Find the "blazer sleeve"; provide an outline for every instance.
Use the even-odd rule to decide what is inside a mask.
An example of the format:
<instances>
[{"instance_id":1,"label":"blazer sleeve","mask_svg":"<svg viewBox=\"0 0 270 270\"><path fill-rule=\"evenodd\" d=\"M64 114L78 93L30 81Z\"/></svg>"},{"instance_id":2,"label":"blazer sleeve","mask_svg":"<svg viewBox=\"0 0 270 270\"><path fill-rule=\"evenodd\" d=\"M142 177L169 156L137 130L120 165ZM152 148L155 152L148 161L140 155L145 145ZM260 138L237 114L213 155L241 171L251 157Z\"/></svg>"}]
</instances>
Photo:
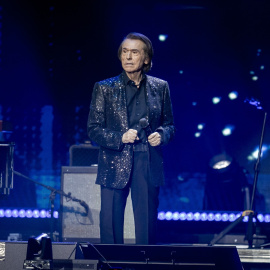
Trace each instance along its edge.
<instances>
[{"instance_id":1,"label":"blazer sleeve","mask_svg":"<svg viewBox=\"0 0 270 270\"><path fill-rule=\"evenodd\" d=\"M167 82L165 82L165 85L163 95L162 113L161 118L161 126L160 126L155 130L161 134L161 144L164 145L169 143L173 138L175 134L175 130L173 114L172 105L170 95L170 91L169 86Z\"/></svg>"},{"instance_id":2,"label":"blazer sleeve","mask_svg":"<svg viewBox=\"0 0 270 270\"><path fill-rule=\"evenodd\" d=\"M87 126L87 131L89 138L95 142L100 146L113 150L121 151L123 149L124 145L122 141L123 132L111 130L107 128L106 121L107 116L106 113L106 103L109 100L106 100L106 96L104 92L104 86L101 87L99 83L96 83L93 90L88 119ZM110 117L114 117L111 114Z\"/></svg>"}]
</instances>

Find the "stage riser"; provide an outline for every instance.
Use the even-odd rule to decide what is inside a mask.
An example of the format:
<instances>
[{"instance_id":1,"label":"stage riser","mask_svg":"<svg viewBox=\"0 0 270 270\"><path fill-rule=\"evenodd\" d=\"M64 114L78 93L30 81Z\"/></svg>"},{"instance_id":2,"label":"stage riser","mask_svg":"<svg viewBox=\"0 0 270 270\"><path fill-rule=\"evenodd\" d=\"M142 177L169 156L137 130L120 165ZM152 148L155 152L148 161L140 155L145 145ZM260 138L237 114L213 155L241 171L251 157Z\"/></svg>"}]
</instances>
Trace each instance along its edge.
<instances>
[{"instance_id":1,"label":"stage riser","mask_svg":"<svg viewBox=\"0 0 270 270\"><path fill-rule=\"evenodd\" d=\"M98 249L107 260L111 262L112 266L122 269L143 269L152 270L157 269L167 270L171 269L192 270L208 270L212 269L219 270L242 270L238 254L236 248L226 247L207 247L185 246L147 246L125 245L99 245L89 246L89 250L92 258L85 258L89 255L82 253L84 257L84 261L78 261L83 259L75 251L76 247L76 243L61 243L52 243L53 257L55 265L54 270L73 269L106 269L105 265L99 260L100 256L95 254L94 250ZM5 260L0 262L0 270L18 270L23 269L23 263L26 258L27 242L2 242L0 244L5 246ZM149 265L146 265L144 259L141 259L144 253L150 258ZM177 265L169 265L173 256ZM83 262L88 261L92 267L83 266Z\"/></svg>"}]
</instances>

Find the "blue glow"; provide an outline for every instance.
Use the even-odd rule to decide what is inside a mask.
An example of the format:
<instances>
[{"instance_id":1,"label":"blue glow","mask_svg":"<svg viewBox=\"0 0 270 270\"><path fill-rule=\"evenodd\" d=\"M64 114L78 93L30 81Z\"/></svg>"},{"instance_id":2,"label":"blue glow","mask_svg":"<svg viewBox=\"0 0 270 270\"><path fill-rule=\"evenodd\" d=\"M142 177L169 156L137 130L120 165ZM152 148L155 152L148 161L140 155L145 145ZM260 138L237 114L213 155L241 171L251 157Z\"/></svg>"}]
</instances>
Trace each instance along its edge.
<instances>
[{"instance_id":1,"label":"blue glow","mask_svg":"<svg viewBox=\"0 0 270 270\"><path fill-rule=\"evenodd\" d=\"M199 132L197 132L193 135L197 138L201 136L201 133Z\"/></svg>"},{"instance_id":2,"label":"blue glow","mask_svg":"<svg viewBox=\"0 0 270 270\"><path fill-rule=\"evenodd\" d=\"M197 130L202 130L203 129L205 124L203 123L199 124L198 124L197 128L199 129Z\"/></svg>"},{"instance_id":3,"label":"blue glow","mask_svg":"<svg viewBox=\"0 0 270 270\"><path fill-rule=\"evenodd\" d=\"M186 220L187 216L185 212L181 212L179 215L179 219L183 221Z\"/></svg>"},{"instance_id":4,"label":"blue glow","mask_svg":"<svg viewBox=\"0 0 270 270\"><path fill-rule=\"evenodd\" d=\"M207 213L201 213L201 219L202 221L206 221L207 219Z\"/></svg>"},{"instance_id":5,"label":"blue glow","mask_svg":"<svg viewBox=\"0 0 270 270\"><path fill-rule=\"evenodd\" d=\"M268 223L270 222L270 215L268 213L266 216L265 214L264 220L267 224Z\"/></svg>"},{"instance_id":6,"label":"blue glow","mask_svg":"<svg viewBox=\"0 0 270 270\"><path fill-rule=\"evenodd\" d=\"M188 213L187 214L187 220L189 221L193 220L193 214L194 213L190 212Z\"/></svg>"},{"instance_id":7,"label":"blue glow","mask_svg":"<svg viewBox=\"0 0 270 270\"><path fill-rule=\"evenodd\" d=\"M172 218L172 211L171 213L170 211L165 214L165 219L167 220L171 220Z\"/></svg>"},{"instance_id":8,"label":"blue glow","mask_svg":"<svg viewBox=\"0 0 270 270\"><path fill-rule=\"evenodd\" d=\"M196 214L195 212L193 216L195 221L197 221L201 220L201 216L199 212L196 212Z\"/></svg>"},{"instance_id":9,"label":"blue glow","mask_svg":"<svg viewBox=\"0 0 270 270\"><path fill-rule=\"evenodd\" d=\"M258 159L259 151L259 146L257 146L254 150L247 158L248 160L252 161ZM261 151L261 157L265 156L263 155L265 154L269 151L270 147L270 145L263 145Z\"/></svg>"},{"instance_id":10,"label":"blue glow","mask_svg":"<svg viewBox=\"0 0 270 270\"><path fill-rule=\"evenodd\" d=\"M215 219L215 215L213 213L209 213L208 216L208 221L213 221Z\"/></svg>"},{"instance_id":11,"label":"blue glow","mask_svg":"<svg viewBox=\"0 0 270 270\"><path fill-rule=\"evenodd\" d=\"M213 104L217 104L221 101L221 97L214 97L213 96L212 101Z\"/></svg>"},{"instance_id":12,"label":"blue glow","mask_svg":"<svg viewBox=\"0 0 270 270\"><path fill-rule=\"evenodd\" d=\"M254 81L256 81L260 78L258 76L254 75L254 77L253 75L251 79Z\"/></svg>"},{"instance_id":13,"label":"blue glow","mask_svg":"<svg viewBox=\"0 0 270 270\"><path fill-rule=\"evenodd\" d=\"M179 220L179 213L178 212L174 212L172 216L172 219L175 220Z\"/></svg>"},{"instance_id":14,"label":"blue glow","mask_svg":"<svg viewBox=\"0 0 270 270\"><path fill-rule=\"evenodd\" d=\"M238 92L237 91L233 91L231 92L230 92L228 96L230 98L228 99L234 100L238 98Z\"/></svg>"},{"instance_id":15,"label":"blue glow","mask_svg":"<svg viewBox=\"0 0 270 270\"><path fill-rule=\"evenodd\" d=\"M221 220L225 222L229 220L229 215L226 213L225 213L221 215Z\"/></svg>"},{"instance_id":16,"label":"blue glow","mask_svg":"<svg viewBox=\"0 0 270 270\"><path fill-rule=\"evenodd\" d=\"M159 36L159 40L162 42L166 41L166 40L168 37L168 35L164 34L160 34Z\"/></svg>"},{"instance_id":17,"label":"blue glow","mask_svg":"<svg viewBox=\"0 0 270 270\"><path fill-rule=\"evenodd\" d=\"M235 128L233 125L229 125L225 126L225 127L222 131L223 136L230 136Z\"/></svg>"}]
</instances>

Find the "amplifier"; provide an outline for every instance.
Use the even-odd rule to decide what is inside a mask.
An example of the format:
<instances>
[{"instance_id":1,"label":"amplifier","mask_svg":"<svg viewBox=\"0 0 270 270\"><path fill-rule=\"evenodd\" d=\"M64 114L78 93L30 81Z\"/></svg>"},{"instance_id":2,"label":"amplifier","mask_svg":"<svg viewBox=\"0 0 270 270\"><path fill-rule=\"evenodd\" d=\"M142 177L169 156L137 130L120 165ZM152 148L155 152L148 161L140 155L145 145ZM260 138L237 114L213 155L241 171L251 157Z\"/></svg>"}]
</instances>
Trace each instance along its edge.
<instances>
[{"instance_id":1,"label":"amplifier","mask_svg":"<svg viewBox=\"0 0 270 270\"><path fill-rule=\"evenodd\" d=\"M71 196L83 201L87 204L89 210L88 211L76 201L68 200L64 197L61 198L61 237L63 242L73 242L88 241L92 243L100 243L99 215L100 209L100 186L95 183L97 172L97 166L82 167L79 166L62 167L61 184L61 188L66 194L71 193ZM135 243L135 234L133 212L130 194L127 200L127 202L125 213L124 234L124 239L125 243Z\"/></svg>"},{"instance_id":2,"label":"amplifier","mask_svg":"<svg viewBox=\"0 0 270 270\"><path fill-rule=\"evenodd\" d=\"M70 146L69 151L69 165L72 166L86 166L97 165L98 163L99 146L94 146L89 143L85 143L85 144L74 145Z\"/></svg>"}]
</instances>

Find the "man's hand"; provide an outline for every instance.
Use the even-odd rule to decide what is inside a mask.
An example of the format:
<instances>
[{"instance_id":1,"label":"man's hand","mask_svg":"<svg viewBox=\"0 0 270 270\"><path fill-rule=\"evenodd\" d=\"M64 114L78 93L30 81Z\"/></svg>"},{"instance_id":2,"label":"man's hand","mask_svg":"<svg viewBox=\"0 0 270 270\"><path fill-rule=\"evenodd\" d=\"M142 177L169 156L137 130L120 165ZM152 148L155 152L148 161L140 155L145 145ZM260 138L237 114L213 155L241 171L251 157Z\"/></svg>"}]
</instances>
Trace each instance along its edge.
<instances>
[{"instance_id":1,"label":"man's hand","mask_svg":"<svg viewBox=\"0 0 270 270\"><path fill-rule=\"evenodd\" d=\"M122 142L125 143L134 143L135 140L139 140L138 136L137 135L137 130L131 129L128 130L128 131L123 134L122 138Z\"/></svg>"},{"instance_id":2,"label":"man's hand","mask_svg":"<svg viewBox=\"0 0 270 270\"><path fill-rule=\"evenodd\" d=\"M157 132L155 132L151 134L150 135L148 138L148 141L150 145L154 147L155 146L157 146L161 144L161 135Z\"/></svg>"}]
</instances>

